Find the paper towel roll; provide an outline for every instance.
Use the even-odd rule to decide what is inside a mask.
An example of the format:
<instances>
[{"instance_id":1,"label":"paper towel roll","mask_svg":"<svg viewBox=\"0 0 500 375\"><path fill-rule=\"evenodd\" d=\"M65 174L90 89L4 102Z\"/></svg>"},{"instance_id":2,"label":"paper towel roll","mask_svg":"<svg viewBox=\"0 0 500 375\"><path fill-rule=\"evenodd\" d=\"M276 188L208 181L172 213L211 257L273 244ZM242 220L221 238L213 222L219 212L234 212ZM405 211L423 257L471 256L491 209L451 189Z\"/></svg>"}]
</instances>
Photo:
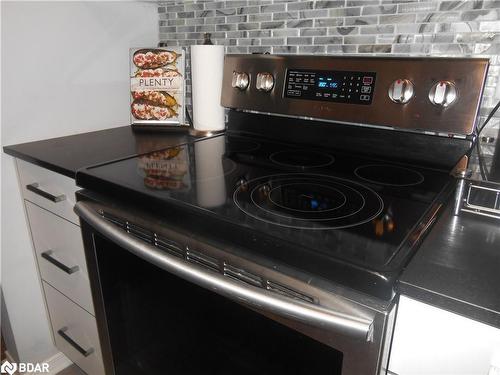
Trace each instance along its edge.
<instances>
[{"instance_id":1,"label":"paper towel roll","mask_svg":"<svg viewBox=\"0 0 500 375\"><path fill-rule=\"evenodd\" d=\"M193 125L196 130L205 131L212 131L223 130L225 126L224 119L224 107L221 106L221 96L224 58L224 46L208 45L196 45L191 47L191 60L193 115Z\"/></svg>"}]
</instances>

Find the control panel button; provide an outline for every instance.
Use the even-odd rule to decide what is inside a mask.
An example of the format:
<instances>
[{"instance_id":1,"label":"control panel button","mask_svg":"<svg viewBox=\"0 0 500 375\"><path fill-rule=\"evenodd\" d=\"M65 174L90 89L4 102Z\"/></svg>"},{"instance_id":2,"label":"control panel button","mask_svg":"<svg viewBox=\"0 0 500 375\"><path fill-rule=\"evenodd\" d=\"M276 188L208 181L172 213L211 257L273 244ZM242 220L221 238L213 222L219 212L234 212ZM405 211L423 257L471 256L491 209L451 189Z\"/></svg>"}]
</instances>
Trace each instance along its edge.
<instances>
[{"instance_id":1,"label":"control panel button","mask_svg":"<svg viewBox=\"0 0 500 375\"><path fill-rule=\"evenodd\" d=\"M262 72L257 74L256 81L256 87L258 90L268 92L272 90L274 86L274 78L272 74L266 72ZM297 83L302 81L301 80L298 76L296 80ZM305 78L304 81L305 83Z\"/></svg>"},{"instance_id":2,"label":"control panel button","mask_svg":"<svg viewBox=\"0 0 500 375\"><path fill-rule=\"evenodd\" d=\"M249 76L247 73L243 72L235 72L234 70L232 80L232 87L243 91L244 90L248 87L249 83Z\"/></svg>"},{"instance_id":3,"label":"control panel button","mask_svg":"<svg viewBox=\"0 0 500 375\"><path fill-rule=\"evenodd\" d=\"M364 76L363 79L363 84L366 85L371 85L373 82L373 77L369 76ZM351 78L352 80L352 77Z\"/></svg>"},{"instance_id":4,"label":"control panel button","mask_svg":"<svg viewBox=\"0 0 500 375\"><path fill-rule=\"evenodd\" d=\"M390 85L388 93L389 98L394 102L399 104L403 104L408 103L414 94L414 87L411 81L407 79L397 79Z\"/></svg>"},{"instance_id":5,"label":"control panel button","mask_svg":"<svg viewBox=\"0 0 500 375\"><path fill-rule=\"evenodd\" d=\"M456 101L458 96L458 92L455 86L452 82L448 81L440 81L433 85L429 93L429 99L432 104L443 107L447 107Z\"/></svg>"}]
</instances>

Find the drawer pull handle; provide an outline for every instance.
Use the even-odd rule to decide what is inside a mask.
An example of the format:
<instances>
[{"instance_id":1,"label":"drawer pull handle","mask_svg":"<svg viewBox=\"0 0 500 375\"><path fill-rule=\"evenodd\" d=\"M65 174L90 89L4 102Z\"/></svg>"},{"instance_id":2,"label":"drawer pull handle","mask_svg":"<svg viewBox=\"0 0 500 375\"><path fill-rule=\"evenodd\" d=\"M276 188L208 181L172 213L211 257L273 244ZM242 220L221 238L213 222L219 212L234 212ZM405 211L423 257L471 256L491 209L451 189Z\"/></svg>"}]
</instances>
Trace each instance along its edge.
<instances>
[{"instance_id":1,"label":"drawer pull handle","mask_svg":"<svg viewBox=\"0 0 500 375\"><path fill-rule=\"evenodd\" d=\"M40 189L38 183L34 183L26 185L26 189L55 203L62 201L66 199L66 196L63 194L57 196Z\"/></svg>"},{"instance_id":2,"label":"drawer pull handle","mask_svg":"<svg viewBox=\"0 0 500 375\"><path fill-rule=\"evenodd\" d=\"M49 262L68 274L72 274L78 271L80 266L76 265L71 267L69 267L59 261L50 255L54 252L51 249L47 251L41 253L42 258L46 259Z\"/></svg>"},{"instance_id":3,"label":"drawer pull handle","mask_svg":"<svg viewBox=\"0 0 500 375\"><path fill-rule=\"evenodd\" d=\"M85 349L82 347L77 343L66 333L68 329L67 327L63 327L57 331L60 336L66 341L75 349L85 357L87 357L94 352L94 348L90 347L89 349Z\"/></svg>"}]
</instances>

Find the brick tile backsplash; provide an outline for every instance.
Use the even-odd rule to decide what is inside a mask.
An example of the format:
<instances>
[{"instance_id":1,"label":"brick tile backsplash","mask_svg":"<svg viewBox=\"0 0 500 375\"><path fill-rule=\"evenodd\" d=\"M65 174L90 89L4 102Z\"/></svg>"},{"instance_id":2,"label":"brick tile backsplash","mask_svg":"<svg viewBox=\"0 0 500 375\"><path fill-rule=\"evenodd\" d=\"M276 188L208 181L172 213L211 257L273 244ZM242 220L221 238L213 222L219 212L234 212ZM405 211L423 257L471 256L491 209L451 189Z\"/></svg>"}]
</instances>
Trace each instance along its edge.
<instances>
[{"instance_id":1,"label":"brick tile backsplash","mask_svg":"<svg viewBox=\"0 0 500 375\"><path fill-rule=\"evenodd\" d=\"M203 41L203 33L210 32L214 43L226 45L226 53L323 54L339 54L429 56L490 56L491 65L482 102L481 115L483 119L497 102L500 90L500 0L465 0L461 1L419 0L290 0L194 1L170 0L158 2L159 40L172 46L189 46ZM500 125L500 114L497 114L488 131L496 132ZM187 92L190 93L190 78L189 55L187 58Z\"/></svg>"}]
</instances>

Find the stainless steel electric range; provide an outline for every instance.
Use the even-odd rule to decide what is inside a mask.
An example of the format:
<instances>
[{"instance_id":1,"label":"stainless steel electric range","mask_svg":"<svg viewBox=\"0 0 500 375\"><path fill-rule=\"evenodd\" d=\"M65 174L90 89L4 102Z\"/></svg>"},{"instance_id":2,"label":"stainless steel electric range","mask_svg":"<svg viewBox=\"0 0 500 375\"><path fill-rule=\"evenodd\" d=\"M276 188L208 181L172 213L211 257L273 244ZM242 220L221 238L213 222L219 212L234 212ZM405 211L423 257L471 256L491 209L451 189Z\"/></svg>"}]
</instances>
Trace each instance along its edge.
<instances>
[{"instance_id":1,"label":"stainless steel electric range","mask_svg":"<svg viewBox=\"0 0 500 375\"><path fill-rule=\"evenodd\" d=\"M460 59L230 55L225 58L222 104L229 109L226 133L186 144L81 170L77 175L77 184L87 190L80 191L76 211L80 217L106 372L113 374L331 374L352 375L385 373L397 298L396 281L455 187L452 175L473 145L477 113L488 66L487 59Z\"/></svg>"}]
</instances>

